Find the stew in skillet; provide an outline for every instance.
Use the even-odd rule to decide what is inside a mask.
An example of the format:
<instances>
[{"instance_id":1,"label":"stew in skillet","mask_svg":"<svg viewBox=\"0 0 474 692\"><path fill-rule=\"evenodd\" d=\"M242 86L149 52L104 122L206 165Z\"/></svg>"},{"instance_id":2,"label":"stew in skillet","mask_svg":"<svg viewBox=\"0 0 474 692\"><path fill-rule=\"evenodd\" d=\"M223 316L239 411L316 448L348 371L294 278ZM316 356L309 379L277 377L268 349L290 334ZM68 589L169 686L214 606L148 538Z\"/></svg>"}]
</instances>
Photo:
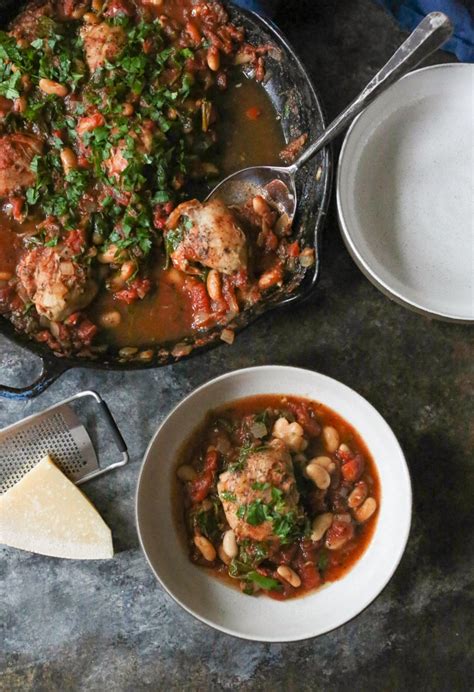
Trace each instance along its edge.
<instances>
[{"instance_id":1,"label":"stew in skillet","mask_svg":"<svg viewBox=\"0 0 474 692\"><path fill-rule=\"evenodd\" d=\"M237 313L286 281L293 272L314 263L314 252L292 240L290 225L267 198L257 196L240 209L228 209L218 202L198 203L218 179L243 166L292 158L304 142L304 138L286 148L278 119L261 84L265 76L265 57L272 47L248 45L242 29L232 24L220 2L195 0L35 0L0 35L0 312L20 331L50 346L57 355L93 356L109 349L126 359L151 360L155 346L222 325L222 339L233 341L232 321Z\"/></svg>"}]
</instances>

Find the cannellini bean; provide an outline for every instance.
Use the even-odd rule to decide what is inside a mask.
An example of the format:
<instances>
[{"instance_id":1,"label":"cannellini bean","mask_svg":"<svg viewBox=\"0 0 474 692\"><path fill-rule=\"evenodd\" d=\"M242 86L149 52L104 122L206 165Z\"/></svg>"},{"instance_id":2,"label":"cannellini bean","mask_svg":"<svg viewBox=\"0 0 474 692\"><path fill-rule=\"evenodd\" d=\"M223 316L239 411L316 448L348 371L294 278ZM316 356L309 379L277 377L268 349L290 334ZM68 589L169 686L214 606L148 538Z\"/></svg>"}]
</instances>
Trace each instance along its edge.
<instances>
[{"instance_id":1,"label":"cannellini bean","mask_svg":"<svg viewBox=\"0 0 474 692\"><path fill-rule=\"evenodd\" d=\"M220 67L220 54L218 48L212 45L207 52L207 62L208 66L212 71L217 72Z\"/></svg>"},{"instance_id":2,"label":"cannellini bean","mask_svg":"<svg viewBox=\"0 0 474 692\"><path fill-rule=\"evenodd\" d=\"M351 450L347 444L343 443L339 445L338 452L344 454L351 454Z\"/></svg>"},{"instance_id":3,"label":"cannellini bean","mask_svg":"<svg viewBox=\"0 0 474 692\"><path fill-rule=\"evenodd\" d=\"M65 97L68 93L67 87L57 82L43 78L39 80L39 89L48 95L55 95L59 97Z\"/></svg>"},{"instance_id":4,"label":"cannellini bean","mask_svg":"<svg viewBox=\"0 0 474 692\"><path fill-rule=\"evenodd\" d=\"M263 217L267 215L271 212L270 208L267 202L262 195L257 195L253 198L252 203L253 209L257 215Z\"/></svg>"},{"instance_id":5,"label":"cannellini bean","mask_svg":"<svg viewBox=\"0 0 474 692\"><path fill-rule=\"evenodd\" d=\"M294 588L298 588L301 584L301 580L298 574L292 569L286 565L280 565L277 569L277 573Z\"/></svg>"},{"instance_id":6,"label":"cannellini bean","mask_svg":"<svg viewBox=\"0 0 474 692\"><path fill-rule=\"evenodd\" d=\"M321 466L326 469L330 473L335 470L336 466L335 462L329 457L325 456L320 456L310 460L309 464L317 464Z\"/></svg>"},{"instance_id":7,"label":"cannellini bean","mask_svg":"<svg viewBox=\"0 0 474 692\"><path fill-rule=\"evenodd\" d=\"M137 268L135 262L131 260L127 260L121 265L120 272L120 279L123 281L127 281L132 277L135 272Z\"/></svg>"},{"instance_id":8,"label":"cannellini bean","mask_svg":"<svg viewBox=\"0 0 474 692\"><path fill-rule=\"evenodd\" d=\"M326 489L329 487L331 480L330 476L327 470L322 466L318 464L314 463L310 463L306 468L306 474L315 484L319 489Z\"/></svg>"},{"instance_id":9,"label":"cannellini bean","mask_svg":"<svg viewBox=\"0 0 474 692\"><path fill-rule=\"evenodd\" d=\"M317 541L321 540L327 530L331 526L333 519L332 513L324 513L314 518L312 525L311 541Z\"/></svg>"},{"instance_id":10,"label":"cannellini bean","mask_svg":"<svg viewBox=\"0 0 474 692\"><path fill-rule=\"evenodd\" d=\"M8 271L1 271L0 269L0 281L8 281L13 277L13 273Z\"/></svg>"},{"instance_id":11,"label":"cannellini bean","mask_svg":"<svg viewBox=\"0 0 474 692\"><path fill-rule=\"evenodd\" d=\"M124 347L119 350L119 356L123 358L129 358L133 356L138 352L138 348L134 347Z\"/></svg>"},{"instance_id":12,"label":"cannellini bean","mask_svg":"<svg viewBox=\"0 0 474 692\"><path fill-rule=\"evenodd\" d=\"M338 449L339 445L339 434L335 428L331 426L325 426L322 431L323 438L326 448L330 452L334 452Z\"/></svg>"},{"instance_id":13,"label":"cannellini bean","mask_svg":"<svg viewBox=\"0 0 474 692\"><path fill-rule=\"evenodd\" d=\"M88 24L93 25L97 24L101 21L100 20L97 16L97 15L92 12L86 12L83 16L83 20Z\"/></svg>"},{"instance_id":14,"label":"cannellini bean","mask_svg":"<svg viewBox=\"0 0 474 692\"><path fill-rule=\"evenodd\" d=\"M145 350L140 352L138 355L138 359L142 361L151 361L154 355L154 351L150 349L149 350Z\"/></svg>"},{"instance_id":15,"label":"cannellini bean","mask_svg":"<svg viewBox=\"0 0 474 692\"><path fill-rule=\"evenodd\" d=\"M231 529L224 533L222 545L225 552L231 559L236 557L238 554L238 548L234 531Z\"/></svg>"},{"instance_id":16,"label":"cannellini bean","mask_svg":"<svg viewBox=\"0 0 474 692\"><path fill-rule=\"evenodd\" d=\"M115 244L111 243L104 252L98 255L98 260L100 263L107 264L111 263L119 259L117 246Z\"/></svg>"},{"instance_id":17,"label":"cannellini bean","mask_svg":"<svg viewBox=\"0 0 474 692\"><path fill-rule=\"evenodd\" d=\"M363 481L359 481L355 486L348 498L348 506L353 509L359 507L366 498L368 493L368 489L367 484Z\"/></svg>"},{"instance_id":18,"label":"cannellini bean","mask_svg":"<svg viewBox=\"0 0 474 692\"><path fill-rule=\"evenodd\" d=\"M364 522L368 520L373 514L377 508L377 501L372 497L368 497L361 506L354 510L354 515L358 522Z\"/></svg>"},{"instance_id":19,"label":"cannellini bean","mask_svg":"<svg viewBox=\"0 0 474 692\"><path fill-rule=\"evenodd\" d=\"M28 104L27 99L24 95L20 95L14 102L14 111L21 114L25 112L27 108Z\"/></svg>"},{"instance_id":20,"label":"cannellini bean","mask_svg":"<svg viewBox=\"0 0 474 692\"><path fill-rule=\"evenodd\" d=\"M72 171L77 169L78 163L77 157L74 151L70 147L66 147L61 150L60 156L63 168L66 175Z\"/></svg>"},{"instance_id":21,"label":"cannellini bean","mask_svg":"<svg viewBox=\"0 0 474 692\"><path fill-rule=\"evenodd\" d=\"M283 280L281 267L277 265L277 266L271 268L264 272L260 277L258 281L258 287L262 290L266 290L276 285L281 285Z\"/></svg>"},{"instance_id":22,"label":"cannellini bean","mask_svg":"<svg viewBox=\"0 0 474 692\"><path fill-rule=\"evenodd\" d=\"M212 543L208 539L203 536L194 536L194 543L197 548L201 553L205 560L212 562L216 559L217 554L215 549Z\"/></svg>"},{"instance_id":23,"label":"cannellini bean","mask_svg":"<svg viewBox=\"0 0 474 692\"><path fill-rule=\"evenodd\" d=\"M119 311L115 310L111 310L106 312L105 312L100 315L99 320L100 325L104 328L116 328L121 322L121 315Z\"/></svg>"},{"instance_id":24,"label":"cannellini bean","mask_svg":"<svg viewBox=\"0 0 474 692\"><path fill-rule=\"evenodd\" d=\"M221 278L219 273L216 269L211 269L207 275L206 284L208 293L211 299L217 301L222 297Z\"/></svg>"},{"instance_id":25,"label":"cannellini bean","mask_svg":"<svg viewBox=\"0 0 474 692\"><path fill-rule=\"evenodd\" d=\"M226 565L229 565L232 560L227 554L224 549L223 544L220 544L217 551L218 556L222 562Z\"/></svg>"},{"instance_id":26,"label":"cannellini bean","mask_svg":"<svg viewBox=\"0 0 474 692\"><path fill-rule=\"evenodd\" d=\"M300 452L305 450L308 444L304 436L304 431L301 425L297 422L289 423L286 418L282 417L275 422L272 432L273 436L284 441L293 452Z\"/></svg>"},{"instance_id":27,"label":"cannellini bean","mask_svg":"<svg viewBox=\"0 0 474 692\"><path fill-rule=\"evenodd\" d=\"M196 478L197 474L196 470L191 466L186 464L179 467L176 472L177 477L184 482L188 482L192 481Z\"/></svg>"}]
</instances>

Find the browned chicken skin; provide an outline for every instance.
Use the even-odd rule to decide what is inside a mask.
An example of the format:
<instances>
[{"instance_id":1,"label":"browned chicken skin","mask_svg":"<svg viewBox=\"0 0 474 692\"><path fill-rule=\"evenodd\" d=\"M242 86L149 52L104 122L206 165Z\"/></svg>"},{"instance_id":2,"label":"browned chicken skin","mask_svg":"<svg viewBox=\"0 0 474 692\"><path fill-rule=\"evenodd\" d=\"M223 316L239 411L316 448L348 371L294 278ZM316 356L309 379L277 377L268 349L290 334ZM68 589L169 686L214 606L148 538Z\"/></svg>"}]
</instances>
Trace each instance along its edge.
<instances>
[{"instance_id":1,"label":"browned chicken skin","mask_svg":"<svg viewBox=\"0 0 474 692\"><path fill-rule=\"evenodd\" d=\"M173 211L168 220L167 229L171 230L177 227L180 222L187 219L191 222L192 226L185 229L184 236L176 250L172 253L171 259L178 270L193 273L189 263L197 262L204 266L218 271L225 274L231 274L247 267L247 244L245 234L237 224L235 219L230 210L220 200L214 200L202 204L195 199L181 204Z\"/></svg>"},{"instance_id":2,"label":"browned chicken skin","mask_svg":"<svg viewBox=\"0 0 474 692\"><path fill-rule=\"evenodd\" d=\"M112 62L118 56L126 41L126 36L123 29L118 26L110 26L103 22L95 25L87 25L82 28L80 33L83 41L86 61L90 71L92 73L107 62Z\"/></svg>"},{"instance_id":3,"label":"browned chicken skin","mask_svg":"<svg viewBox=\"0 0 474 692\"><path fill-rule=\"evenodd\" d=\"M52 17L54 13L54 3L49 0L38 0L29 4L25 10L18 14L14 20L10 25L10 34L17 39L23 39L28 41L32 41L38 37L38 30L43 17Z\"/></svg>"},{"instance_id":4,"label":"browned chicken skin","mask_svg":"<svg viewBox=\"0 0 474 692\"><path fill-rule=\"evenodd\" d=\"M35 155L41 154L43 150L43 144L40 138L29 134L16 133L0 137L0 197L5 197L21 188L29 187L34 184L36 177L35 173L31 169L31 163Z\"/></svg>"},{"instance_id":5,"label":"browned chicken skin","mask_svg":"<svg viewBox=\"0 0 474 692\"><path fill-rule=\"evenodd\" d=\"M240 471L227 471L221 474L217 487L229 525L234 531L239 541L248 538L255 541L279 541L278 537L274 535L272 523L268 521L255 526L251 525L237 515L237 511L240 506L249 504L259 500L266 505L272 501L271 487L282 491L287 512L297 510L299 496L296 486L291 456L285 443L279 440L274 440L269 446L260 451L255 451L248 456L244 468ZM236 499L231 501L224 499L227 495L222 498L222 493L230 493ZM256 489L255 484L259 486L268 484L267 489Z\"/></svg>"},{"instance_id":6,"label":"browned chicken skin","mask_svg":"<svg viewBox=\"0 0 474 692\"><path fill-rule=\"evenodd\" d=\"M62 321L71 314L87 306L93 299L97 292L97 286L90 276L90 271L87 265L81 266L77 261L61 254L61 250L57 248L40 247L32 249L24 254L17 268L17 273L22 287L26 295L35 305L37 312L52 321Z\"/></svg>"}]
</instances>

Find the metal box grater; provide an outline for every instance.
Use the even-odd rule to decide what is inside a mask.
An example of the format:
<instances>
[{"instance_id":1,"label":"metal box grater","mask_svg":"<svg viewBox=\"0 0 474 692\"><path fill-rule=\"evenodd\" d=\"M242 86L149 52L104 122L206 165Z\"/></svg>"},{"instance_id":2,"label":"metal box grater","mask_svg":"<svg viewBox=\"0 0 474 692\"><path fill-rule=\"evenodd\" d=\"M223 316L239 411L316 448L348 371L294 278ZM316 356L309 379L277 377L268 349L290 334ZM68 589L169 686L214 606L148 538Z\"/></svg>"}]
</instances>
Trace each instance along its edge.
<instances>
[{"instance_id":1,"label":"metal box grater","mask_svg":"<svg viewBox=\"0 0 474 692\"><path fill-rule=\"evenodd\" d=\"M78 484L126 464L129 458L126 445L105 401L95 391L83 391L41 412L30 416L17 423L10 425L0 431L0 495L16 483L46 455L50 454L57 466L74 482ZM122 457L120 461L101 467L88 432L69 403L85 397L91 397L99 407L105 422Z\"/></svg>"}]
</instances>

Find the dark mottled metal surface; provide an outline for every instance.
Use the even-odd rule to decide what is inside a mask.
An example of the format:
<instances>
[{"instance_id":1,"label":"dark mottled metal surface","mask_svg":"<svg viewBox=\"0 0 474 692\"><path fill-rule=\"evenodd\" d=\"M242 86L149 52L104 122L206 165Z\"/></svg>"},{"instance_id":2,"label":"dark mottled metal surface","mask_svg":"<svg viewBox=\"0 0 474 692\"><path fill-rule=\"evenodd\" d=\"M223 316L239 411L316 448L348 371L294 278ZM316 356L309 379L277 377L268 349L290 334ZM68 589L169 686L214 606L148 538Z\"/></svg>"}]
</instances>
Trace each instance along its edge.
<instances>
[{"instance_id":1,"label":"dark mottled metal surface","mask_svg":"<svg viewBox=\"0 0 474 692\"><path fill-rule=\"evenodd\" d=\"M96 387L110 404L130 446L132 461L127 469L88 485L88 493L112 528L118 553L112 562L94 564L57 561L6 549L0 550L0 689L7 691L195 690L334 691L465 691L473 689L474 532L473 509L473 333L468 327L437 322L416 315L387 300L357 270L340 240L333 205L326 228L319 292L311 303L268 315L240 335L232 348L222 348L176 366L150 372L110 373L77 370L68 372L44 394L33 402L0 402L0 425L10 423L81 388ZM393 427L405 451L412 474L414 495L413 525L407 551L396 574L379 598L356 619L326 636L288 646L255 644L216 633L184 613L157 586L139 551L133 520L134 491L141 457L156 425L181 397L206 380L234 368L267 363L282 363L307 367L340 379L368 398ZM404 38L390 18L369 0L294 0L282 8L278 19L309 68L331 118L354 96ZM27 377L30 358L0 340L0 368L11 383ZM453 60L439 52L430 62Z\"/></svg>"}]
</instances>

